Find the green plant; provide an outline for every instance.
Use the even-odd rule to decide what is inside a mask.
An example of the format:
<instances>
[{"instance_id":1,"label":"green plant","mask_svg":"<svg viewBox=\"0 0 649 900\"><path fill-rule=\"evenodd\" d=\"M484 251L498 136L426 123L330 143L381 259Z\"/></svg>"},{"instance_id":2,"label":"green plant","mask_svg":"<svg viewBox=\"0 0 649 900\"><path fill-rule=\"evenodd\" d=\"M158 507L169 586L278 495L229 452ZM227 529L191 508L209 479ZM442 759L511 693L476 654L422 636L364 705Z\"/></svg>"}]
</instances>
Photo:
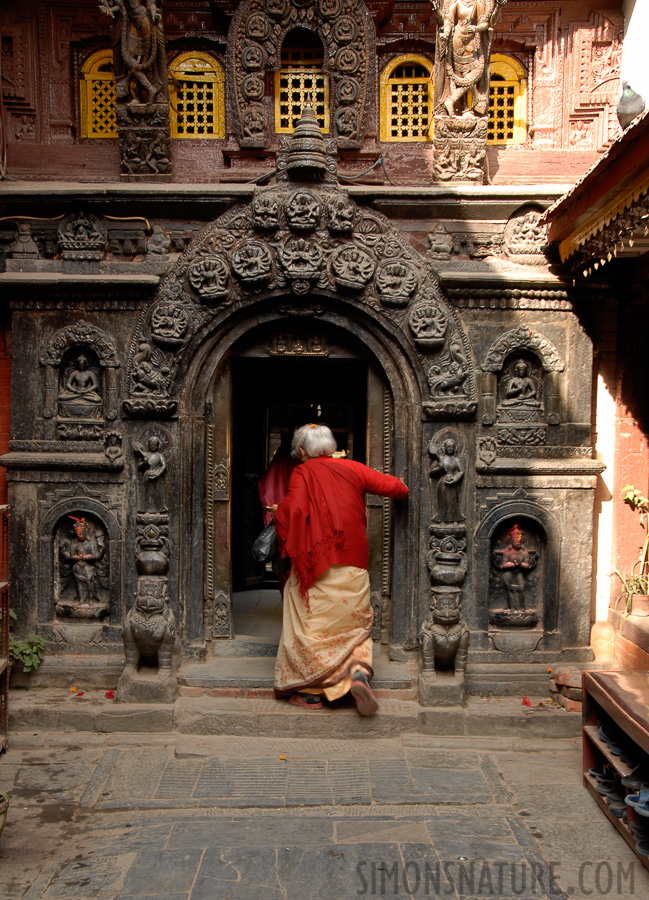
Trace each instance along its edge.
<instances>
[{"instance_id":1,"label":"green plant","mask_svg":"<svg viewBox=\"0 0 649 900\"><path fill-rule=\"evenodd\" d=\"M618 600L625 600L625 617L630 614L633 595L649 595L649 532L647 528L649 513L649 498L645 497L634 486L626 485L622 492L622 499L628 506L639 514L641 527L647 532L637 560L630 574L624 575L616 569L615 572L619 578L622 585Z\"/></svg>"},{"instance_id":2,"label":"green plant","mask_svg":"<svg viewBox=\"0 0 649 900\"><path fill-rule=\"evenodd\" d=\"M10 631L9 638L9 659L11 663L17 662L21 663L25 672L37 669L43 660L45 651L45 640L38 635L32 634L23 639L16 638ZM10 628L16 617L14 610L9 609L9 622Z\"/></svg>"}]
</instances>

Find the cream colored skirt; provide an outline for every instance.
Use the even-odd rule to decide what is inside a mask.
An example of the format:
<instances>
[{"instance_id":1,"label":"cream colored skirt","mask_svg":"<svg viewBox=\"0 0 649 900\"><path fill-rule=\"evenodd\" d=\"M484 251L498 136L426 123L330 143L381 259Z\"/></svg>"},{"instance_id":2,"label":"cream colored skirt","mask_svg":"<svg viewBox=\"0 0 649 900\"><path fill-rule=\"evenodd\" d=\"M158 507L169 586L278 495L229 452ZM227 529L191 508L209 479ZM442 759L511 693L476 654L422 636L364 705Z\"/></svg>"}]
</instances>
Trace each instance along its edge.
<instances>
[{"instance_id":1,"label":"cream colored skirt","mask_svg":"<svg viewBox=\"0 0 649 900\"><path fill-rule=\"evenodd\" d=\"M309 589L307 598L300 597L297 579L292 571L284 590L283 601L283 623L274 676L275 690L280 693L302 692L324 694L328 700L338 699L350 689L352 673L360 667L372 676L372 647L371 632L373 616L370 601L369 577L367 570L355 567L335 565L319 576Z\"/></svg>"}]
</instances>

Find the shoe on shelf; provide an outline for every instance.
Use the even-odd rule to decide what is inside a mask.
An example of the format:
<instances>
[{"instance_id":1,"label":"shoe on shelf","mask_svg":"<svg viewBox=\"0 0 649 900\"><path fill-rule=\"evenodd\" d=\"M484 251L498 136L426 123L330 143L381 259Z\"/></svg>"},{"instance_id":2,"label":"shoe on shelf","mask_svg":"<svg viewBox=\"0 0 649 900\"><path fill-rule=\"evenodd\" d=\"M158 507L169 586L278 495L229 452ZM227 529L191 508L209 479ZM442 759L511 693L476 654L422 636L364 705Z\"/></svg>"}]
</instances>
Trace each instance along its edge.
<instances>
[{"instance_id":1,"label":"shoe on shelf","mask_svg":"<svg viewBox=\"0 0 649 900\"><path fill-rule=\"evenodd\" d=\"M621 781L624 786L634 789L637 792L649 789L649 769L645 766L639 766L629 775L622 777Z\"/></svg>"},{"instance_id":2,"label":"shoe on shelf","mask_svg":"<svg viewBox=\"0 0 649 900\"><path fill-rule=\"evenodd\" d=\"M597 783L595 787L598 792L604 795L609 795L615 793L621 793L619 780L604 780Z\"/></svg>"},{"instance_id":3,"label":"shoe on shelf","mask_svg":"<svg viewBox=\"0 0 649 900\"><path fill-rule=\"evenodd\" d=\"M588 770L588 774L599 781L609 780L610 774L604 766L599 767L593 767Z\"/></svg>"},{"instance_id":4,"label":"shoe on shelf","mask_svg":"<svg viewBox=\"0 0 649 900\"><path fill-rule=\"evenodd\" d=\"M357 670L352 676L352 683L350 691L355 701L359 715L366 717L372 716L378 711L378 702L370 687L367 674L362 670Z\"/></svg>"},{"instance_id":5,"label":"shoe on shelf","mask_svg":"<svg viewBox=\"0 0 649 900\"><path fill-rule=\"evenodd\" d=\"M627 808L625 803L623 799L621 800L611 801L608 806L608 809L610 813L618 818L623 818Z\"/></svg>"},{"instance_id":6,"label":"shoe on shelf","mask_svg":"<svg viewBox=\"0 0 649 900\"><path fill-rule=\"evenodd\" d=\"M638 853L644 856L649 857L649 840L643 840L636 843L635 848Z\"/></svg>"},{"instance_id":7,"label":"shoe on shelf","mask_svg":"<svg viewBox=\"0 0 649 900\"><path fill-rule=\"evenodd\" d=\"M632 808L641 815L649 817L649 790L646 790L627 795L625 799L626 804Z\"/></svg>"},{"instance_id":8,"label":"shoe on shelf","mask_svg":"<svg viewBox=\"0 0 649 900\"><path fill-rule=\"evenodd\" d=\"M315 710L323 709L323 704L320 695L316 695L300 693L296 693L289 698L289 704L300 707L304 709Z\"/></svg>"}]
</instances>

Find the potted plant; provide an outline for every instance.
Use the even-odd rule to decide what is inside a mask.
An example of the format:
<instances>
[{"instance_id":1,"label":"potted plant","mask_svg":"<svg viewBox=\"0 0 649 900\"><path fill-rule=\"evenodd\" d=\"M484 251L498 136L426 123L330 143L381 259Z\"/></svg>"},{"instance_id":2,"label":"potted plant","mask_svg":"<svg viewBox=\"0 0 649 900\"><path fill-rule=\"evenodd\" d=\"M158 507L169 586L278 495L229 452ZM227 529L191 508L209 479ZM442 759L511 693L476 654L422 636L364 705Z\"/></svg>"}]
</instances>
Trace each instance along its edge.
<instances>
[{"instance_id":1,"label":"potted plant","mask_svg":"<svg viewBox=\"0 0 649 900\"><path fill-rule=\"evenodd\" d=\"M21 664L24 672L27 673L38 668L44 657L45 647L45 640L40 636L32 634L23 639L16 638L10 631L9 636L9 664L12 665L17 661ZM16 614L11 608L9 611L9 619L10 627L16 618Z\"/></svg>"},{"instance_id":2,"label":"potted plant","mask_svg":"<svg viewBox=\"0 0 649 900\"><path fill-rule=\"evenodd\" d=\"M624 502L639 514L641 526L645 529L646 535L638 558L631 573L624 575L615 570L622 584L621 591L617 601L624 600L625 605L624 616L632 615L649 616L649 532L647 528L649 513L649 498L645 497L634 486L628 485L623 489L622 496Z\"/></svg>"}]
</instances>

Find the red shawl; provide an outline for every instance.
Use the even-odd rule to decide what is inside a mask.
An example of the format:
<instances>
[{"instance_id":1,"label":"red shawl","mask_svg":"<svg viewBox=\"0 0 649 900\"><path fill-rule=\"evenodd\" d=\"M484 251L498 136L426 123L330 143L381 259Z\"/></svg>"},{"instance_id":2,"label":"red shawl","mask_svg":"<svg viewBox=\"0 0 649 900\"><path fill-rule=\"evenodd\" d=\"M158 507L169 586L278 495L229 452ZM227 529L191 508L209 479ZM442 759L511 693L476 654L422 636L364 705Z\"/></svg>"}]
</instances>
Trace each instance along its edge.
<instances>
[{"instance_id":1,"label":"red shawl","mask_svg":"<svg viewBox=\"0 0 649 900\"><path fill-rule=\"evenodd\" d=\"M304 596L317 577L334 564L352 565L367 568L367 554L366 515L363 495L365 491L393 497L405 497L409 490L399 479L376 471L357 462L320 457L308 460L294 470L286 497L279 506L275 522L282 554L289 557L300 586L300 594Z\"/></svg>"}]
</instances>

